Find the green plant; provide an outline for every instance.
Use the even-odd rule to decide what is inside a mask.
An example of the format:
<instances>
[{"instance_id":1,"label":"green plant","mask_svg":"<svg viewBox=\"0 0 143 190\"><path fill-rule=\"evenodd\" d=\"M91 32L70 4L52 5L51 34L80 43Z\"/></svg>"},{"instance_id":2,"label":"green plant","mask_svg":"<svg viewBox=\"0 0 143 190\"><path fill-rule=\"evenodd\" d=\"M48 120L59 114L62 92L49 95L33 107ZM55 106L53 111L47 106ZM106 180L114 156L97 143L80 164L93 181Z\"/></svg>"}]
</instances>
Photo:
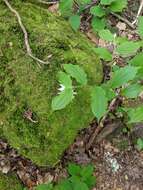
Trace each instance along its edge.
<instances>
[{"instance_id":1,"label":"green plant","mask_svg":"<svg viewBox=\"0 0 143 190\"><path fill-rule=\"evenodd\" d=\"M94 167L92 165L82 166L81 166L74 164L69 164L68 168L68 172L69 176L68 178L63 180L56 185L50 184L42 184L36 187L35 190L89 190L95 185L96 181L96 179L94 175L93 177Z\"/></svg>"},{"instance_id":2,"label":"green plant","mask_svg":"<svg viewBox=\"0 0 143 190\"><path fill-rule=\"evenodd\" d=\"M137 147L139 150L143 150L143 138L138 138L137 143Z\"/></svg>"},{"instance_id":3,"label":"green plant","mask_svg":"<svg viewBox=\"0 0 143 190\"><path fill-rule=\"evenodd\" d=\"M99 2L93 3L92 4L92 0L75 0L77 1L71 0L61 0L60 3L60 10L62 15L69 18L70 23L72 27L74 30L78 30L80 26L80 22L82 13L83 13L89 8L91 3L90 14L93 16L92 21L92 27L95 32L98 32L103 29L107 28L106 23L105 21L107 16L112 12L121 12L127 5L127 0L100 0ZM76 8L78 5L78 10L74 8L75 3L76 1Z\"/></svg>"},{"instance_id":4,"label":"green plant","mask_svg":"<svg viewBox=\"0 0 143 190\"><path fill-rule=\"evenodd\" d=\"M99 124L105 116L110 112L110 104L112 104L112 101L118 97L122 97L126 99L136 99L143 90L143 87L140 82L142 78L143 70L143 63L142 65L143 57L143 53L140 53L134 56L143 45L143 41L139 40L135 42L126 40L113 35L109 30L101 30L98 35L105 40L112 42L114 45L114 54L130 60L126 66L121 68L113 64L112 58L112 54L105 48L100 48L102 47L95 48L95 52L99 55L100 58L106 61L110 62L112 69L111 76L110 80L106 81L99 86L92 86L88 84L88 79L87 75L82 68L76 65L71 64L67 64L63 65L64 72L60 73L59 81L61 86L59 95L54 98L52 104L52 108L54 111L63 108L69 104L74 98L78 92L78 88L84 88L84 86L88 86L90 90L91 102L91 109L94 115L97 119ZM139 106L136 108L127 108L123 107L124 112L128 115L128 122L131 123L139 122L143 121L143 106ZM138 31L142 39L142 29L140 25L142 25L142 21L139 22ZM110 1L101 1L101 4L105 4ZM131 55L135 57L130 59ZM78 82L78 86L76 85ZM139 19L142 20L142 18Z\"/></svg>"}]
</instances>

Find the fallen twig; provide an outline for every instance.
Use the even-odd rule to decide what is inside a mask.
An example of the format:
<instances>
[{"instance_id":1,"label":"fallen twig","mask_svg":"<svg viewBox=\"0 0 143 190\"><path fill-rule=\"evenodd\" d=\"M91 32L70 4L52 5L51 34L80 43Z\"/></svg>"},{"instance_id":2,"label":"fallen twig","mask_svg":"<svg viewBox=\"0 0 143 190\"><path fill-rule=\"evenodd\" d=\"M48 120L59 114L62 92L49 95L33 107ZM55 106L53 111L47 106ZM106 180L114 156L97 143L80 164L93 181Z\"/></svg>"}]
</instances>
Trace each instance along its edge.
<instances>
[{"instance_id":1,"label":"fallen twig","mask_svg":"<svg viewBox=\"0 0 143 190\"><path fill-rule=\"evenodd\" d=\"M98 0L95 0L93 1L84 8L84 10L89 9L93 6L97 4Z\"/></svg>"},{"instance_id":2,"label":"fallen twig","mask_svg":"<svg viewBox=\"0 0 143 190\"><path fill-rule=\"evenodd\" d=\"M48 62L46 62L34 56L30 47L29 43L28 34L25 27L22 22L21 18L19 14L11 5L8 1L9 0L3 0L12 13L14 13L17 18L19 24L21 29L23 32L24 36L24 40L27 52L28 55L34 60L41 64L46 64L46 65L50 63Z\"/></svg>"},{"instance_id":3,"label":"fallen twig","mask_svg":"<svg viewBox=\"0 0 143 190\"><path fill-rule=\"evenodd\" d=\"M103 128L103 124L105 120L107 115L105 115L101 120L95 129L88 142L86 146L86 150L89 150L93 143L95 139L100 132Z\"/></svg>"},{"instance_id":4,"label":"fallen twig","mask_svg":"<svg viewBox=\"0 0 143 190\"><path fill-rule=\"evenodd\" d=\"M135 29L135 26L125 18L124 18L118 14L111 12L112 15L116 17L120 20L127 24L129 26L133 29Z\"/></svg>"},{"instance_id":5,"label":"fallen twig","mask_svg":"<svg viewBox=\"0 0 143 190\"><path fill-rule=\"evenodd\" d=\"M104 130L104 123L107 117L109 112L114 110L116 108L114 108L119 97L118 95L117 97L112 100L110 104L107 112L103 118L102 118L97 127L95 127L95 129L88 142L86 146L86 150L89 150L97 136L102 130L103 128ZM107 133L110 134L110 133L111 132Z\"/></svg>"},{"instance_id":6,"label":"fallen twig","mask_svg":"<svg viewBox=\"0 0 143 190\"><path fill-rule=\"evenodd\" d=\"M99 143L108 136L118 129L121 129L123 127L123 123L119 120L117 120L117 121L111 124L110 123L108 127L108 125L105 127L103 129L96 138L95 141L97 143Z\"/></svg>"},{"instance_id":7,"label":"fallen twig","mask_svg":"<svg viewBox=\"0 0 143 190\"><path fill-rule=\"evenodd\" d=\"M58 1L50 1L38 0L39 2L40 3L49 5L58 3L60 1L56 0Z\"/></svg>"},{"instance_id":8,"label":"fallen twig","mask_svg":"<svg viewBox=\"0 0 143 190\"><path fill-rule=\"evenodd\" d=\"M137 15L135 19L132 23L133 25L137 23L138 21L138 19L142 11L143 7L143 0L141 0L140 4Z\"/></svg>"}]
</instances>

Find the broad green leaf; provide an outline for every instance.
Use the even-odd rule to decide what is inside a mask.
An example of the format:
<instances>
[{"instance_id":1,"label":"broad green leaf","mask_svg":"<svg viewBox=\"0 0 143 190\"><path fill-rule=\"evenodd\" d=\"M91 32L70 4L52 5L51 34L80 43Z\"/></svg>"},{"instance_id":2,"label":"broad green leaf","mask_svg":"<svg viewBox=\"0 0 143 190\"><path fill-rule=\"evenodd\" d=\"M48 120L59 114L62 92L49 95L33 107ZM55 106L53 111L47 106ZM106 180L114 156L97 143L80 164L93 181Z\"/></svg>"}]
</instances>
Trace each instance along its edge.
<instances>
[{"instance_id":1,"label":"broad green leaf","mask_svg":"<svg viewBox=\"0 0 143 190\"><path fill-rule=\"evenodd\" d=\"M66 89L58 95L53 98L52 101L52 110L54 111L59 110L64 108L71 102L74 97L73 92L73 90L69 88L70 89Z\"/></svg>"},{"instance_id":2,"label":"broad green leaf","mask_svg":"<svg viewBox=\"0 0 143 190\"><path fill-rule=\"evenodd\" d=\"M138 26L138 32L141 38L143 38L143 16L141 16L139 17Z\"/></svg>"},{"instance_id":3,"label":"broad green leaf","mask_svg":"<svg viewBox=\"0 0 143 190\"><path fill-rule=\"evenodd\" d=\"M107 101L111 101L114 97L115 99L116 94L113 89L111 89L109 85L107 84L109 83L104 84L106 83L102 84L102 88L105 90L107 99L109 100Z\"/></svg>"},{"instance_id":4,"label":"broad green leaf","mask_svg":"<svg viewBox=\"0 0 143 190\"><path fill-rule=\"evenodd\" d=\"M142 106L135 108L131 108L127 110L127 112L129 119L129 123L136 123L143 122L143 106Z\"/></svg>"},{"instance_id":5,"label":"broad green leaf","mask_svg":"<svg viewBox=\"0 0 143 190\"><path fill-rule=\"evenodd\" d=\"M112 66L112 71L114 72L118 70L119 69L121 68L119 66L115 64L115 65Z\"/></svg>"},{"instance_id":6,"label":"broad green leaf","mask_svg":"<svg viewBox=\"0 0 143 190\"><path fill-rule=\"evenodd\" d=\"M134 66L138 66L143 67L143 52L142 52L138 54L132 59L130 60L129 61L128 63Z\"/></svg>"},{"instance_id":7,"label":"broad green leaf","mask_svg":"<svg viewBox=\"0 0 143 190\"><path fill-rule=\"evenodd\" d=\"M53 111L62 109L66 107L72 100L74 98L72 85L72 81L70 77L70 76L63 72L59 72L58 75L59 80L58 78L58 80L60 83L61 88L59 88L60 93L52 99L52 109Z\"/></svg>"},{"instance_id":8,"label":"broad green leaf","mask_svg":"<svg viewBox=\"0 0 143 190\"><path fill-rule=\"evenodd\" d=\"M74 190L80 190L78 189L83 190L89 190L88 186L84 183L82 182L74 182L73 185Z\"/></svg>"},{"instance_id":9,"label":"broad green leaf","mask_svg":"<svg viewBox=\"0 0 143 190\"><path fill-rule=\"evenodd\" d=\"M105 23L105 19L100 19L96 17L93 17L91 25L92 25L93 31L97 32L103 29L104 29L106 24Z\"/></svg>"},{"instance_id":10,"label":"broad green leaf","mask_svg":"<svg viewBox=\"0 0 143 190\"><path fill-rule=\"evenodd\" d=\"M73 29L76 31L79 29L80 25L80 16L78 15L72 15L69 19L69 21Z\"/></svg>"},{"instance_id":11,"label":"broad green leaf","mask_svg":"<svg viewBox=\"0 0 143 190\"><path fill-rule=\"evenodd\" d=\"M92 175L93 176L90 176L85 179L84 180L84 181L87 185L89 188L90 189L94 188L92 187L95 186L96 182L96 177Z\"/></svg>"},{"instance_id":12,"label":"broad green leaf","mask_svg":"<svg viewBox=\"0 0 143 190\"><path fill-rule=\"evenodd\" d=\"M134 79L137 73L137 69L138 70L136 67L130 66L126 66L123 68L121 68L113 73L113 75L110 81L110 84L111 88L117 88L122 86L123 85L124 85L130 81Z\"/></svg>"},{"instance_id":13,"label":"broad green leaf","mask_svg":"<svg viewBox=\"0 0 143 190\"><path fill-rule=\"evenodd\" d=\"M87 76L85 72L80 66L71 64L64 64L63 66L65 71L72 77L76 79L77 81L78 82L83 85L86 85L87 83Z\"/></svg>"},{"instance_id":14,"label":"broad green leaf","mask_svg":"<svg viewBox=\"0 0 143 190\"><path fill-rule=\"evenodd\" d=\"M114 98L116 97L116 93L111 89L109 89L106 91L106 95L109 102L110 101Z\"/></svg>"},{"instance_id":15,"label":"broad green leaf","mask_svg":"<svg viewBox=\"0 0 143 190\"><path fill-rule=\"evenodd\" d=\"M124 89L123 89L121 93L122 93L122 95L127 97L128 98L137 98L141 92L142 92L143 88L141 85L137 84L131 84L128 86Z\"/></svg>"},{"instance_id":16,"label":"broad green leaf","mask_svg":"<svg viewBox=\"0 0 143 190\"><path fill-rule=\"evenodd\" d=\"M104 29L104 30L99 31L99 33L98 33L101 39L105 40L109 42L112 42L114 40L114 36L108 29Z\"/></svg>"},{"instance_id":17,"label":"broad green leaf","mask_svg":"<svg viewBox=\"0 0 143 190\"><path fill-rule=\"evenodd\" d=\"M61 84L66 88L72 88L72 81L69 75L61 71L58 73L58 80L60 84Z\"/></svg>"},{"instance_id":18,"label":"broad green leaf","mask_svg":"<svg viewBox=\"0 0 143 190\"><path fill-rule=\"evenodd\" d=\"M141 139L142 138L138 138L137 142L137 146L139 150L143 150L143 138Z\"/></svg>"},{"instance_id":19,"label":"broad green leaf","mask_svg":"<svg viewBox=\"0 0 143 190\"><path fill-rule=\"evenodd\" d=\"M99 123L99 121L105 114L107 110L108 104L106 94L102 87L97 86L92 89L91 98L91 108L93 113L97 119L98 121Z\"/></svg>"},{"instance_id":20,"label":"broad green leaf","mask_svg":"<svg viewBox=\"0 0 143 190\"><path fill-rule=\"evenodd\" d=\"M103 48L99 47L95 49L95 51L99 56L100 58L106 61L112 61L112 56L110 52L105 48Z\"/></svg>"},{"instance_id":21,"label":"broad green leaf","mask_svg":"<svg viewBox=\"0 0 143 190\"><path fill-rule=\"evenodd\" d=\"M141 67L140 69L139 67L137 74L136 79L141 80L143 80L143 67Z\"/></svg>"},{"instance_id":22,"label":"broad green leaf","mask_svg":"<svg viewBox=\"0 0 143 190\"><path fill-rule=\"evenodd\" d=\"M68 166L68 173L72 176L77 176L75 175L79 176L81 169L82 168L78 165L73 163L70 163Z\"/></svg>"},{"instance_id":23,"label":"broad green leaf","mask_svg":"<svg viewBox=\"0 0 143 190\"><path fill-rule=\"evenodd\" d=\"M88 186L83 182L80 180L79 180L77 176L73 176L70 180L72 184L72 189L75 190L89 190Z\"/></svg>"},{"instance_id":24,"label":"broad green leaf","mask_svg":"<svg viewBox=\"0 0 143 190\"><path fill-rule=\"evenodd\" d=\"M128 41L130 42L125 42L118 46L117 47L116 52L117 50L117 53L123 57L127 57L132 55L136 53L137 51L141 46L142 45L138 42Z\"/></svg>"},{"instance_id":25,"label":"broad green leaf","mask_svg":"<svg viewBox=\"0 0 143 190\"><path fill-rule=\"evenodd\" d=\"M100 1L101 5L109 5L116 0L102 0Z\"/></svg>"},{"instance_id":26,"label":"broad green leaf","mask_svg":"<svg viewBox=\"0 0 143 190\"><path fill-rule=\"evenodd\" d=\"M67 16L71 15L73 3L73 0L60 0L59 7L60 11L62 15Z\"/></svg>"},{"instance_id":27,"label":"broad green leaf","mask_svg":"<svg viewBox=\"0 0 143 190\"><path fill-rule=\"evenodd\" d=\"M112 3L110 6L111 11L116 12L120 12L125 8L127 7L127 0L116 0L113 2Z\"/></svg>"},{"instance_id":28,"label":"broad green leaf","mask_svg":"<svg viewBox=\"0 0 143 190\"><path fill-rule=\"evenodd\" d=\"M115 39L115 43L118 45L123 43L128 42L128 41L127 37L116 37Z\"/></svg>"},{"instance_id":29,"label":"broad green leaf","mask_svg":"<svg viewBox=\"0 0 143 190\"><path fill-rule=\"evenodd\" d=\"M53 190L73 190L72 187L72 186L69 180L67 179L64 180L57 185L55 186ZM48 189L47 188L47 190L48 190Z\"/></svg>"},{"instance_id":30,"label":"broad green leaf","mask_svg":"<svg viewBox=\"0 0 143 190\"><path fill-rule=\"evenodd\" d=\"M87 184L87 185L90 189L95 185L96 181L96 179L93 175L94 169L93 165L89 165L81 167L81 169L80 174L83 182Z\"/></svg>"},{"instance_id":31,"label":"broad green leaf","mask_svg":"<svg viewBox=\"0 0 143 190\"><path fill-rule=\"evenodd\" d=\"M105 10L100 6L93 6L92 8L91 6L90 13L95 16L102 17L106 14Z\"/></svg>"},{"instance_id":32,"label":"broad green leaf","mask_svg":"<svg viewBox=\"0 0 143 190\"><path fill-rule=\"evenodd\" d=\"M88 166L83 166L80 171L80 175L81 175L83 179L87 178L93 175L94 169L93 165L86 165Z\"/></svg>"}]
</instances>

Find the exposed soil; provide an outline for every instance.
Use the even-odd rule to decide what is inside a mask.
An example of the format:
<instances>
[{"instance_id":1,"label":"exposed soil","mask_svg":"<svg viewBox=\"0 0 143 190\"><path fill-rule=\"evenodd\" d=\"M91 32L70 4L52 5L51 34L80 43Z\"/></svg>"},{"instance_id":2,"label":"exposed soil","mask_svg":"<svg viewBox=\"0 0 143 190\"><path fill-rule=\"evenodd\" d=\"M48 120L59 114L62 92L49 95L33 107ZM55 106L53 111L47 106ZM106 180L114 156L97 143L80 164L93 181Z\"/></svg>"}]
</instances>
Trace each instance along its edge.
<instances>
[{"instance_id":1,"label":"exposed soil","mask_svg":"<svg viewBox=\"0 0 143 190\"><path fill-rule=\"evenodd\" d=\"M99 144L94 144L88 152L85 150L85 146L89 137L92 133L94 126L92 126L87 129L83 130L76 139L74 144L70 146L63 156L60 163L54 168L41 168L35 165L29 160L21 156L3 140L0 141L0 170L4 173L15 171L22 183L31 189L34 185L45 182L49 182L53 180L57 182L62 178L68 176L65 169L69 161L84 165L86 164L93 163L96 167L95 175L97 178L97 184L94 190L142 190L143 184L143 152L139 152L132 144L129 140L128 136L122 134L118 135L111 140L104 140Z\"/></svg>"}]
</instances>

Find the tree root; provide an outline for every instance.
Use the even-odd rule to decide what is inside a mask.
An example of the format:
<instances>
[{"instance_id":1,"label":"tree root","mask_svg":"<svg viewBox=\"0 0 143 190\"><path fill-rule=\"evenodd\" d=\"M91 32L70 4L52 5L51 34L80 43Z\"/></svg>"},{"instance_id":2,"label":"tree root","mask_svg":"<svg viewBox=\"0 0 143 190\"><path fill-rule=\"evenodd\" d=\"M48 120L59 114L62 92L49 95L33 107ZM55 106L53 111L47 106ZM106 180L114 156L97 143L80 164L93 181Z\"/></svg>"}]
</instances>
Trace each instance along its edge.
<instances>
[{"instance_id":1,"label":"tree root","mask_svg":"<svg viewBox=\"0 0 143 190\"><path fill-rule=\"evenodd\" d=\"M41 64L47 64L45 65L49 64L48 60L47 62L40 59L34 56L30 47L29 42L28 34L24 25L22 22L21 18L19 14L11 5L8 0L3 0L4 2L12 13L14 13L14 14L17 18L19 25L24 35L24 40L27 53L29 57L30 57L37 62ZM51 57L51 55L47 56L50 57Z\"/></svg>"}]
</instances>

